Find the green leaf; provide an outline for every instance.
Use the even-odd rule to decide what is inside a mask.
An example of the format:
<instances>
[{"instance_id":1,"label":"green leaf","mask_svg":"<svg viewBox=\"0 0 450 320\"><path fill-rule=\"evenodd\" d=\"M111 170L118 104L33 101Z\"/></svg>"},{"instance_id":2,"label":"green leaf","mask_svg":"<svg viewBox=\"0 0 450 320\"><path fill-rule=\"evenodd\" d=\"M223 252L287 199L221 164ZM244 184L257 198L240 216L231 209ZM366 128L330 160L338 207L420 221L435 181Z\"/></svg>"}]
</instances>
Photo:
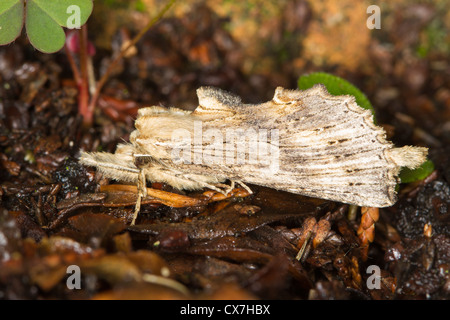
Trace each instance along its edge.
<instances>
[{"instance_id":1,"label":"green leaf","mask_svg":"<svg viewBox=\"0 0 450 320\"><path fill-rule=\"evenodd\" d=\"M64 46L65 40L65 33L61 26L72 28L78 28L84 25L92 12L93 6L92 0L55 0L51 1L45 0L28 0L26 7L26 28L29 39L32 45L37 49L45 53L52 53L58 51Z\"/></svg>"},{"instance_id":2,"label":"green leaf","mask_svg":"<svg viewBox=\"0 0 450 320\"><path fill-rule=\"evenodd\" d=\"M410 183L415 181L422 180L431 174L434 170L434 163L430 160L428 160L422 164L419 168L415 169L411 169L404 167L401 171L399 175L400 179L401 179L401 183Z\"/></svg>"},{"instance_id":3,"label":"green leaf","mask_svg":"<svg viewBox=\"0 0 450 320\"><path fill-rule=\"evenodd\" d=\"M327 73L321 72L316 72L305 76L301 76L298 81L298 85L299 89L304 90L310 88L316 84L324 84L330 94L335 95L350 95L354 96L357 104L361 107L370 110L374 115L374 109L367 97L356 87L349 82L344 79ZM374 120L375 123L375 117Z\"/></svg>"},{"instance_id":4,"label":"green leaf","mask_svg":"<svg viewBox=\"0 0 450 320\"><path fill-rule=\"evenodd\" d=\"M0 5L0 45L4 45L9 43L13 41L20 35L22 28L23 24L24 8L23 0L1 0Z\"/></svg>"}]
</instances>

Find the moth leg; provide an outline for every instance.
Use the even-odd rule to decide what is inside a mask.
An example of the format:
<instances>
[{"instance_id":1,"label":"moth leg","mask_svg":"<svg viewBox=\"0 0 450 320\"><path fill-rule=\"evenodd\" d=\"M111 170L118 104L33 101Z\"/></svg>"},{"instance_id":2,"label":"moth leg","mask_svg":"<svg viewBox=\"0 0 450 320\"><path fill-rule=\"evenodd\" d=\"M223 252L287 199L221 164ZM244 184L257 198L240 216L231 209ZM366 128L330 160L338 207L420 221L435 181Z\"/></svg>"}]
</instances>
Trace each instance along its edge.
<instances>
[{"instance_id":1,"label":"moth leg","mask_svg":"<svg viewBox=\"0 0 450 320\"><path fill-rule=\"evenodd\" d=\"M227 195L235 188L236 184L238 184L244 188L249 194L253 194L252 190L240 180L230 180L230 185L219 184L216 186L222 187L225 189L221 191L218 191L222 193L222 194Z\"/></svg>"},{"instance_id":2,"label":"moth leg","mask_svg":"<svg viewBox=\"0 0 450 320\"><path fill-rule=\"evenodd\" d=\"M207 188L215 191L220 193L224 195L227 195L229 191L225 191L224 189L229 188L227 185L218 183L214 185L204 181L199 181L198 177L196 177L192 175L187 175L183 173L179 172L178 172L174 174L174 176L183 180L187 180L194 183L199 186L196 186L191 189L196 189Z\"/></svg>"},{"instance_id":3,"label":"moth leg","mask_svg":"<svg viewBox=\"0 0 450 320\"><path fill-rule=\"evenodd\" d=\"M244 183L240 180L236 180L231 182L233 183L235 182L244 188L248 193L249 191L249 194L253 194L253 193L250 187L249 187Z\"/></svg>"},{"instance_id":4,"label":"moth leg","mask_svg":"<svg viewBox=\"0 0 450 320\"><path fill-rule=\"evenodd\" d=\"M138 191L138 195L135 207L135 210L131 224L132 225L134 225L139 212L141 207L142 197L143 199L146 195L147 197L146 179L145 175L144 170L141 169L139 172L137 187Z\"/></svg>"},{"instance_id":5,"label":"moth leg","mask_svg":"<svg viewBox=\"0 0 450 320\"><path fill-rule=\"evenodd\" d=\"M227 194L231 192L235 187L236 182L233 180L232 179L229 187L226 192Z\"/></svg>"},{"instance_id":6,"label":"moth leg","mask_svg":"<svg viewBox=\"0 0 450 320\"><path fill-rule=\"evenodd\" d=\"M235 187L235 181L231 180L231 184L229 186L225 184L218 184L215 186L223 188L219 192L225 195L225 196L229 194Z\"/></svg>"}]
</instances>

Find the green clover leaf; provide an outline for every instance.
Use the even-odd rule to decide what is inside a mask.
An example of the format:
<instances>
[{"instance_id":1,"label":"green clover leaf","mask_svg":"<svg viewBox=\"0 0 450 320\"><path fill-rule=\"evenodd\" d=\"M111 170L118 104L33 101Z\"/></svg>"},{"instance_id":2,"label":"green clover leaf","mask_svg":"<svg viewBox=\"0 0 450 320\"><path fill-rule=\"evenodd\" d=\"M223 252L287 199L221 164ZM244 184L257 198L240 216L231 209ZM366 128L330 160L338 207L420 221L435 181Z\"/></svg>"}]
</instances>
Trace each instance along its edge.
<instances>
[{"instance_id":1,"label":"green clover leaf","mask_svg":"<svg viewBox=\"0 0 450 320\"><path fill-rule=\"evenodd\" d=\"M45 53L52 53L58 51L64 46L65 38L65 34L62 27L71 28L80 28L87 20L92 12L93 6L92 0L27 0L26 3L22 0L2 0L0 7L0 45L8 44L13 41L20 35L25 15L25 22L27 34L31 44L37 49Z\"/></svg>"},{"instance_id":2,"label":"green clover leaf","mask_svg":"<svg viewBox=\"0 0 450 320\"><path fill-rule=\"evenodd\" d=\"M304 90L310 88L314 85L319 83L325 85L329 93L333 95L353 95L358 105L365 109L371 110L372 114L374 114L374 109L367 97L356 87L347 81L339 77L327 73L317 72L305 76L301 76L298 81L298 85L299 89ZM417 169L402 168L399 176L401 180L401 183L408 183L424 179L434 171L434 165L431 160L427 160ZM375 116L374 121L375 123Z\"/></svg>"}]
</instances>

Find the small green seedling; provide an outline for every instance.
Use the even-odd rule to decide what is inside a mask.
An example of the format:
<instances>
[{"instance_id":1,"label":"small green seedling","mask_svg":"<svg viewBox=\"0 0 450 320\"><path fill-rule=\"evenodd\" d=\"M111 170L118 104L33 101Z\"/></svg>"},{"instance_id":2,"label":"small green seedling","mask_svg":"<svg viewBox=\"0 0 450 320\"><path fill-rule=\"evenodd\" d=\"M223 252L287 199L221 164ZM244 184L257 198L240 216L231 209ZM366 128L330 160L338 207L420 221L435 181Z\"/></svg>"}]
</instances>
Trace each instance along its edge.
<instances>
[{"instance_id":1,"label":"small green seedling","mask_svg":"<svg viewBox=\"0 0 450 320\"><path fill-rule=\"evenodd\" d=\"M298 84L299 89L306 90L316 84L323 84L331 95L353 95L358 105L365 109L370 110L374 114L375 112L373 107L366 95L353 85L344 79L324 72L318 72L299 77ZM427 160L418 168L413 170L403 167L399 175L402 183L408 183L420 180L422 180L432 173L434 169L434 165L431 160ZM374 116L374 123L375 121L375 114Z\"/></svg>"},{"instance_id":2,"label":"small green seedling","mask_svg":"<svg viewBox=\"0 0 450 320\"><path fill-rule=\"evenodd\" d=\"M93 8L93 0L34 0L0 0L0 45L4 45L13 42L21 33L25 21L26 31L31 44L38 50L45 53L53 53L58 51L64 46L65 40L65 33L62 27L73 29L78 29L85 24L92 12Z\"/></svg>"}]
</instances>

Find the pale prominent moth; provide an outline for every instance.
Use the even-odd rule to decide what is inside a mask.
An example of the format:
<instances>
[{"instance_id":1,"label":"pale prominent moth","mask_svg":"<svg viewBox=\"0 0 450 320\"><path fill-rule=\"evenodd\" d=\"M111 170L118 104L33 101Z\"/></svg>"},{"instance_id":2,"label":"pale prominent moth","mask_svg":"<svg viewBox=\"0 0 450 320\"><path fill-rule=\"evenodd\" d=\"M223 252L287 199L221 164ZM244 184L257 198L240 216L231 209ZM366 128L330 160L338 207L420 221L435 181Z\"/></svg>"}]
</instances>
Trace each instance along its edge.
<instances>
[{"instance_id":1,"label":"pale prominent moth","mask_svg":"<svg viewBox=\"0 0 450 320\"><path fill-rule=\"evenodd\" d=\"M175 108L149 107L140 109L135 124L136 130L131 133L130 143L118 145L115 154L100 152L82 153L80 163L95 167L107 177L122 181L138 183L139 190L143 190L146 181L163 182L176 188L189 190L209 188L225 193L229 191L222 183L227 180L233 182L254 184L303 195L370 207L385 207L395 204L397 177L401 167L416 168L426 160L427 148L406 146L398 149L386 139L384 130L374 124L371 112L358 106L353 96L331 96L323 85L317 85L305 91L289 90L278 87L272 100L261 104L244 104L238 96L216 88L202 87L197 90L200 105L192 112Z\"/></svg>"}]
</instances>

